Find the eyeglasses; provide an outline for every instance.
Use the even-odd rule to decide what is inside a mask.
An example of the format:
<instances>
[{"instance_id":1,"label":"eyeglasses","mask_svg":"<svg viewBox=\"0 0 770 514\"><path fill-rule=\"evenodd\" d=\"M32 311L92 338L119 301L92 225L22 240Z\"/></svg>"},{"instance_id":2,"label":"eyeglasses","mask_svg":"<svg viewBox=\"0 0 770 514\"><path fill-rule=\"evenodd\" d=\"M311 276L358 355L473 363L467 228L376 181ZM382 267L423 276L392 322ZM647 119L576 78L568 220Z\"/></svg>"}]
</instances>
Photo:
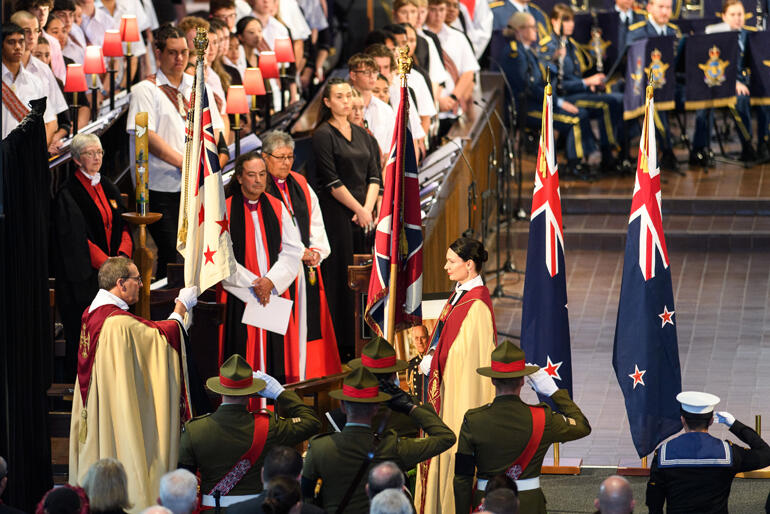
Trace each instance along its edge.
<instances>
[{"instance_id":1,"label":"eyeglasses","mask_svg":"<svg viewBox=\"0 0 770 514\"><path fill-rule=\"evenodd\" d=\"M87 151L81 152L81 155L84 156L91 158L102 157L104 156L104 151L102 150L97 150L93 151Z\"/></svg>"},{"instance_id":2,"label":"eyeglasses","mask_svg":"<svg viewBox=\"0 0 770 514\"><path fill-rule=\"evenodd\" d=\"M295 158L293 154L281 156L265 152L265 154L277 160L287 161L291 161Z\"/></svg>"},{"instance_id":3,"label":"eyeglasses","mask_svg":"<svg viewBox=\"0 0 770 514\"><path fill-rule=\"evenodd\" d=\"M351 70L351 72L352 72L366 76L371 76L375 74L376 72L370 69L359 69L357 70Z\"/></svg>"},{"instance_id":4,"label":"eyeglasses","mask_svg":"<svg viewBox=\"0 0 770 514\"><path fill-rule=\"evenodd\" d=\"M127 280L131 279L135 280L140 284L143 282L141 276L139 275L135 276L129 276L121 277L125 280Z\"/></svg>"}]
</instances>

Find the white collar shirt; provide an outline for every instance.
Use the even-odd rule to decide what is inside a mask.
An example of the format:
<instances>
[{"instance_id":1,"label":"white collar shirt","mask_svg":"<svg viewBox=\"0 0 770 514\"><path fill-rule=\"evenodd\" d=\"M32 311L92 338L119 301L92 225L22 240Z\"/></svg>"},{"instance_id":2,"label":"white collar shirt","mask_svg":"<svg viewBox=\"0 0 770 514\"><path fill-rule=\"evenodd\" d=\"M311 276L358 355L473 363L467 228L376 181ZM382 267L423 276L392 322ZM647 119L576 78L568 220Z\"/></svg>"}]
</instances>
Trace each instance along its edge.
<instances>
[{"instance_id":1,"label":"white collar shirt","mask_svg":"<svg viewBox=\"0 0 770 514\"><path fill-rule=\"evenodd\" d=\"M329 27L328 20L322 8L320 0L297 0L297 2L304 15L306 22L311 29L320 31Z\"/></svg>"},{"instance_id":2,"label":"white collar shirt","mask_svg":"<svg viewBox=\"0 0 770 514\"><path fill-rule=\"evenodd\" d=\"M71 36L68 37L66 45L62 48L62 52L63 56L67 57L76 63L84 63L85 59L85 46L80 46Z\"/></svg>"},{"instance_id":3,"label":"white collar shirt","mask_svg":"<svg viewBox=\"0 0 770 514\"><path fill-rule=\"evenodd\" d=\"M275 17L271 16L268 20L267 24L263 27L263 39L271 49L275 49L274 45L275 39L282 38L289 38L289 31L286 26L276 19Z\"/></svg>"},{"instance_id":4,"label":"white collar shirt","mask_svg":"<svg viewBox=\"0 0 770 514\"><path fill-rule=\"evenodd\" d=\"M364 118L369 129L377 141L381 153L388 153L390 150L395 122L395 114L391 106L372 95L369 104L364 106Z\"/></svg>"},{"instance_id":5,"label":"white collar shirt","mask_svg":"<svg viewBox=\"0 0 770 514\"><path fill-rule=\"evenodd\" d=\"M81 45L84 49L87 45L86 38L82 28L77 24L73 22L71 29L69 33L70 37L74 39L76 44Z\"/></svg>"},{"instance_id":6,"label":"white collar shirt","mask_svg":"<svg viewBox=\"0 0 770 514\"><path fill-rule=\"evenodd\" d=\"M235 0L236 16L236 22L243 18L247 16L251 16L253 15L251 6L244 0ZM235 31L233 29L233 34Z\"/></svg>"},{"instance_id":7,"label":"white collar shirt","mask_svg":"<svg viewBox=\"0 0 770 514\"><path fill-rule=\"evenodd\" d=\"M160 137L173 149L184 155L184 143L185 119L180 113L178 106L173 105L164 92L159 87L163 85L171 85L163 72L159 69L156 73L156 84L147 79L132 87L126 130L131 132L135 130L135 117L138 112L148 112L148 129L154 132ZM164 192L180 192L181 170L157 157L151 152L149 156L149 189ZM210 89L207 89L213 128L217 130L223 129L223 122ZM178 90L189 101L192 92L194 77L184 73Z\"/></svg>"},{"instance_id":8,"label":"white collar shirt","mask_svg":"<svg viewBox=\"0 0 770 514\"><path fill-rule=\"evenodd\" d=\"M457 283L455 289L455 294L452 300L452 305L454 305L459 301L460 297L463 292L468 291L476 287L483 286L484 284L481 274L477 276L463 284Z\"/></svg>"},{"instance_id":9,"label":"white collar shirt","mask_svg":"<svg viewBox=\"0 0 770 514\"><path fill-rule=\"evenodd\" d=\"M107 305L114 305L125 311L129 309L128 305L124 300L104 289L99 289L89 308L89 313L92 312L98 308Z\"/></svg>"},{"instance_id":10,"label":"white collar shirt","mask_svg":"<svg viewBox=\"0 0 770 514\"><path fill-rule=\"evenodd\" d=\"M435 102L424 78L422 74L413 69L409 73L407 77L409 87L414 91L417 106L417 110L420 117L425 116L432 117L437 115L437 111Z\"/></svg>"},{"instance_id":11,"label":"white collar shirt","mask_svg":"<svg viewBox=\"0 0 770 514\"><path fill-rule=\"evenodd\" d=\"M472 48L463 33L445 24L437 34L441 43L443 49L453 61L460 75L469 71L474 72L481 70Z\"/></svg>"},{"instance_id":12,"label":"white collar shirt","mask_svg":"<svg viewBox=\"0 0 770 514\"><path fill-rule=\"evenodd\" d=\"M31 55L28 62L24 68L40 80L47 93L48 100L53 113L58 114L69 109L62 92L50 67L35 57Z\"/></svg>"},{"instance_id":13,"label":"white collar shirt","mask_svg":"<svg viewBox=\"0 0 770 514\"><path fill-rule=\"evenodd\" d=\"M515 7L518 12L524 12L531 13L528 3L516 2L518 1L513 0L509 0L510 3Z\"/></svg>"},{"instance_id":14,"label":"white collar shirt","mask_svg":"<svg viewBox=\"0 0 770 514\"><path fill-rule=\"evenodd\" d=\"M46 89L40 79L25 69L24 66L20 66L18 74L14 77L11 71L2 63L2 81L8 85L22 103L28 108L30 100L38 99L46 97ZM19 123L10 112L3 103L2 112L2 138L5 138ZM47 123L56 119L56 114L53 110L49 101L44 114L44 122Z\"/></svg>"},{"instance_id":15,"label":"white collar shirt","mask_svg":"<svg viewBox=\"0 0 770 514\"><path fill-rule=\"evenodd\" d=\"M221 102L220 114L226 114L226 96L219 76L211 66L207 66L205 78L206 87L212 92L216 100L217 96Z\"/></svg>"},{"instance_id":16,"label":"white collar shirt","mask_svg":"<svg viewBox=\"0 0 770 514\"><path fill-rule=\"evenodd\" d=\"M633 19L633 10L631 9L624 11L615 4L614 9L619 15L620 21L625 24L629 24Z\"/></svg>"},{"instance_id":17,"label":"white collar shirt","mask_svg":"<svg viewBox=\"0 0 770 514\"><path fill-rule=\"evenodd\" d=\"M97 5L97 9L101 9L105 13L113 19L113 28L118 28L120 25L120 21L123 15L129 14L133 14L137 16L137 24L140 31L144 31L142 20L146 21L146 14L135 11L135 6L132 0L116 0L114 13L110 14L100 1ZM145 55L147 52L146 46L141 36L139 42L131 42L131 52L133 56L138 57ZM123 42L123 52L125 56L128 51L128 43ZM101 36L103 42L103 32Z\"/></svg>"},{"instance_id":18,"label":"white collar shirt","mask_svg":"<svg viewBox=\"0 0 770 514\"><path fill-rule=\"evenodd\" d=\"M105 31L118 28L113 18L106 9L95 7L93 17L83 14L81 22L81 27L89 44L101 46L103 45Z\"/></svg>"},{"instance_id":19,"label":"white collar shirt","mask_svg":"<svg viewBox=\"0 0 770 514\"><path fill-rule=\"evenodd\" d=\"M648 16L648 20L649 22L658 34L662 36L668 35L668 31L666 26L661 26L656 23L652 18L651 16Z\"/></svg>"},{"instance_id":20,"label":"white collar shirt","mask_svg":"<svg viewBox=\"0 0 770 514\"><path fill-rule=\"evenodd\" d=\"M308 39L311 34L311 30L298 4L297 0L280 0L279 5L279 11L281 19L287 26L293 39L298 41Z\"/></svg>"}]
</instances>

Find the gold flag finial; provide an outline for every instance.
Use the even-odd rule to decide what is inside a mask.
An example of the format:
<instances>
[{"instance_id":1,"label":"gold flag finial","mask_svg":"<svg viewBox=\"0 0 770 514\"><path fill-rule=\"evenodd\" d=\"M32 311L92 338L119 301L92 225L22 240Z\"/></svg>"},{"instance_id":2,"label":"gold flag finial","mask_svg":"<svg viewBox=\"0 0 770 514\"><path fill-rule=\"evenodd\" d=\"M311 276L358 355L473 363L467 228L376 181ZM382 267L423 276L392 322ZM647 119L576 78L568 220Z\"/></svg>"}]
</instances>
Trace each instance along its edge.
<instances>
[{"instance_id":1,"label":"gold flag finial","mask_svg":"<svg viewBox=\"0 0 770 514\"><path fill-rule=\"evenodd\" d=\"M398 51L397 66L399 74L401 78L402 86L406 86L406 77L409 73L411 69L412 65L412 59L409 55L409 48L406 44L405 46L399 48Z\"/></svg>"},{"instance_id":2,"label":"gold flag finial","mask_svg":"<svg viewBox=\"0 0 770 514\"><path fill-rule=\"evenodd\" d=\"M551 94L552 96L552 87L550 79L550 66L546 66L546 79L545 94L550 96Z\"/></svg>"},{"instance_id":3,"label":"gold flag finial","mask_svg":"<svg viewBox=\"0 0 770 514\"><path fill-rule=\"evenodd\" d=\"M208 44L207 29L203 27L198 27L196 35L193 41L196 50L199 58L203 58L205 54Z\"/></svg>"},{"instance_id":4,"label":"gold flag finial","mask_svg":"<svg viewBox=\"0 0 770 514\"><path fill-rule=\"evenodd\" d=\"M646 88L646 96L647 100L651 99L653 97L654 83L654 75L652 70L650 70L649 75L648 84Z\"/></svg>"}]
</instances>

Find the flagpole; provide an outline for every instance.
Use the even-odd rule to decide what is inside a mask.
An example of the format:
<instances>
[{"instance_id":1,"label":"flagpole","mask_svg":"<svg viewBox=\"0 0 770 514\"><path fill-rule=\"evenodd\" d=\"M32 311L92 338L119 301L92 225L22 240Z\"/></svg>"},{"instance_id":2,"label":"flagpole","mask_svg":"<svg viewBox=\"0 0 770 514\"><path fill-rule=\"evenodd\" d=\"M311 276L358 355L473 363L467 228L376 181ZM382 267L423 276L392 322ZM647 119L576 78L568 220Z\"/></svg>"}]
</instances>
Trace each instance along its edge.
<instances>
[{"instance_id":1,"label":"flagpole","mask_svg":"<svg viewBox=\"0 0 770 514\"><path fill-rule=\"evenodd\" d=\"M398 300L397 281L401 242L402 237L405 237L403 233L403 224L396 218L402 216L403 208L393 209L391 227L391 237L389 287L387 317L387 340L395 347L395 322L396 304ZM401 160L396 162L394 182L398 187L394 194L397 199L396 204L403 206L404 172L405 160L404 155L405 147L406 125L408 118L408 93L404 96L404 91L407 87L407 75L411 69L412 61L408 54L408 47L401 47L399 51L399 56L397 60L401 82L402 93L401 107L403 111L402 122L399 128L396 155L397 160L400 152Z\"/></svg>"}]
</instances>

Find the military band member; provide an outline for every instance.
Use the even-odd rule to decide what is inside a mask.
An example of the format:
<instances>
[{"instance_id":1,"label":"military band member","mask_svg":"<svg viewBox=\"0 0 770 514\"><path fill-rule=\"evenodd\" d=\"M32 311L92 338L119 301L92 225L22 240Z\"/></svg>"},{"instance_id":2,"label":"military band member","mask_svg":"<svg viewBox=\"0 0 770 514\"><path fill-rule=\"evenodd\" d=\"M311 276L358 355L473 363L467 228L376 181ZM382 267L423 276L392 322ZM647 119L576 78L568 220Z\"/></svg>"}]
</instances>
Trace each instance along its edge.
<instances>
[{"instance_id":1,"label":"military band member","mask_svg":"<svg viewBox=\"0 0 770 514\"><path fill-rule=\"evenodd\" d=\"M646 12L643 10L636 7L634 0L615 0L614 10L617 12L619 21L618 38L619 43L621 46L625 44L629 27L641 21L646 21Z\"/></svg>"},{"instance_id":2,"label":"military band member","mask_svg":"<svg viewBox=\"0 0 770 514\"><path fill-rule=\"evenodd\" d=\"M492 12L493 16L492 37L490 43L490 49L493 55L500 50L502 46L507 46L506 38L503 33L507 26L511 16L518 12L530 14L535 18L537 30L536 39L544 37L551 33L551 28L548 22L546 13L541 8L534 4L529 0L489 0L488 4Z\"/></svg>"},{"instance_id":3,"label":"military band member","mask_svg":"<svg viewBox=\"0 0 770 514\"><path fill-rule=\"evenodd\" d=\"M735 473L763 468L770 464L770 447L756 432L739 421L729 412L713 412L720 400L717 396L701 392L687 391L676 395L680 404L681 418L685 432L677 437L662 444L655 452L652 462L648 484L646 501L650 514L663 514L664 503L669 514L696 512L706 514L728 512L728 498ZM708 428L714 421L726 425L732 434L751 447L747 449L728 441L719 440L708 433Z\"/></svg>"},{"instance_id":4,"label":"military band member","mask_svg":"<svg viewBox=\"0 0 770 514\"><path fill-rule=\"evenodd\" d=\"M605 77L604 73L597 73L585 77L583 76L593 65L593 57L572 37L575 25L573 10L567 4L557 3L550 14L550 22L555 32L539 40L539 47L541 55L556 65L557 69L556 77L551 79L556 85L557 93L580 109L585 109L591 118L598 120L600 133L600 147L602 158L600 168L604 171L616 170L618 163L613 153L624 139L623 130L623 96L619 93L603 93Z\"/></svg>"},{"instance_id":5,"label":"military band member","mask_svg":"<svg viewBox=\"0 0 770 514\"><path fill-rule=\"evenodd\" d=\"M404 391L398 390L392 395L380 391L378 382L374 375L364 367L359 367L344 377L342 389L330 392L331 397L340 400L347 414L347 423L342 432L318 435L310 440L302 473L302 488L305 499L320 495L320 503L326 512L342 511L353 514L369 512L369 504L365 489L364 476L373 465L390 459L404 471L415 467L418 463L444 452L454 444L456 437L441 420L429 404L416 406ZM408 414L428 436L424 438L399 438L395 431L390 430L378 435L379 428L373 424L373 419L382 401L395 412Z\"/></svg>"},{"instance_id":6,"label":"military band member","mask_svg":"<svg viewBox=\"0 0 770 514\"><path fill-rule=\"evenodd\" d=\"M552 83L557 75L557 70L552 64L543 62L538 56L535 20L531 14L517 13L511 17L506 32L508 39L506 45L499 54L493 56L509 80L514 91L519 93L515 101L519 109L526 107L528 125L533 128L540 128L540 113L546 81L546 66L550 67L550 75ZM583 178L587 176L587 171L582 162L594 149L594 140L587 111L580 109L566 99L554 94L553 123L555 129L561 133L566 132L566 154L568 160L563 178L570 174Z\"/></svg>"},{"instance_id":7,"label":"military band member","mask_svg":"<svg viewBox=\"0 0 770 514\"><path fill-rule=\"evenodd\" d=\"M264 457L272 447L297 445L319 431L321 427L320 421L311 408L305 405L296 393L286 390L271 376L258 371L254 372L245 359L235 353L222 364L219 376L208 378L206 385L213 392L222 395L222 403L214 413L194 418L185 425L180 442L178 467L200 473L202 500L202 506L216 507L215 490L220 493L219 505L225 506L254 498L263 488L260 473ZM267 412L249 412L247 408L249 397L255 395L275 400L278 410L285 414L286 418ZM248 460L248 466L241 465L244 460Z\"/></svg>"},{"instance_id":8,"label":"military band member","mask_svg":"<svg viewBox=\"0 0 770 514\"><path fill-rule=\"evenodd\" d=\"M727 107L734 120L742 148L740 159L745 162L752 162L757 160L757 155L751 142L751 113L749 84L750 74L744 59L749 31L756 31L755 27L745 26L745 10L741 0L726 0L723 5L722 12L722 23L706 26L706 34L732 31L737 32L738 37L739 51L736 86L736 105ZM713 113L711 109L702 109L697 112L692 151L690 155L690 165L713 165L712 153L710 148L711 134L711 126L713 122Z\"/></svg>"},{"instance_id":9,"label":"military band member","mask_svg":"<svg viewBox=\"0 0 770 514\"><path fill-rule=\"evenodd\" d=\"M675 55L683 44L681 32L677 25L669 22L672 16L672 0L649 0L647 7L648 16L645 21L641 21L629 27L626 41L627 45L646 38L660 36L675 36L678 42L675 46ZM658 135L658 140L662 153L660 164L662 168L671 171L678 171L678 163L673 152L673 140L669 126L668 113L664 111L656 111L655 125Z\"/></svg>"},{"instance_id":10,"label":"military band member","mask_svg":"<svg viewBox=\"0 0 770 514\"><path fill-rule=\"evenodd\" d=\"M466 514L479 504L487 481L500 473L504 473L515 480L519 493L520 511L527 513L546 513L546 500L538 482L544 456L552 443L571 441L587 436L592 431L586 418L564 389L558 389L552 377L537 366L526 364L525 353L511 341L504 341L491 353L491 367L478 368L476 373L491 378L496 391L496 397L492 403L468 411L465 415L459 437L455 465L454 491L456 514ZM540 395L549 396L562 413L555 412L544 403L533 406L525 404L519 396L525 381ZM474 476L477 480L476 486L477 497L473 497Z\"/></svg>"}]
</instances>

